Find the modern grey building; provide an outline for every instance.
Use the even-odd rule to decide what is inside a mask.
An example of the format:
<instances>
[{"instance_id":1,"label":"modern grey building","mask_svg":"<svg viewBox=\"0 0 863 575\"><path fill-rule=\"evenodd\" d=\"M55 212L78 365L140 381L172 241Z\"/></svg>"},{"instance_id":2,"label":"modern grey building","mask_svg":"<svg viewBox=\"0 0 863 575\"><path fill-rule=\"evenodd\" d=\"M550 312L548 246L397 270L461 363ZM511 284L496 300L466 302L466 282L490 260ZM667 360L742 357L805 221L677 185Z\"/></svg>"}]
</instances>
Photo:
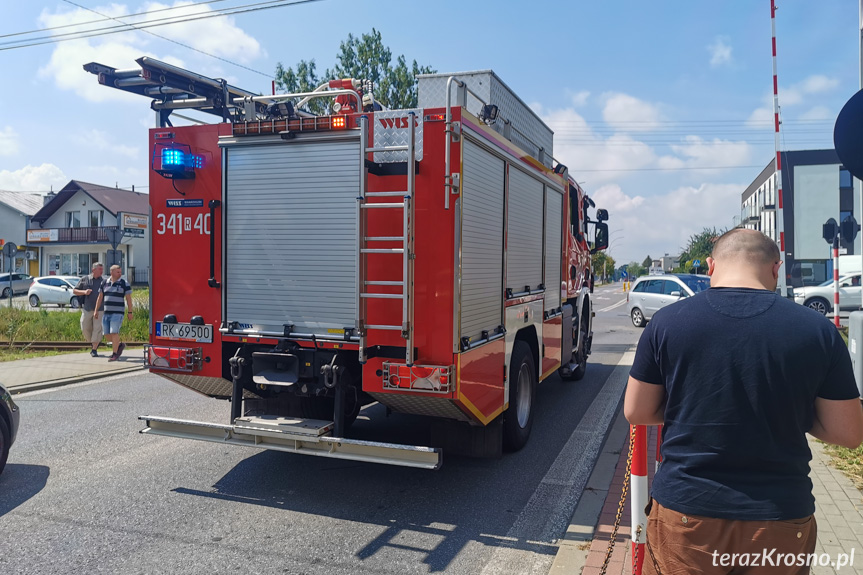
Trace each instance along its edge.
<instances>
[{"instance_id":1,"label":"modern grey building","mask_svg":"<svg viewBox=\"0 0 863 575\"><path fill-rule=\"evenodd\" d=\"M822 226L830 217L840 222L848 216L861 220L859 193L854 193L851 174L843 167L834 149L782 152L782 180L786 255L785 259L789 285L796 287L821 283L832 275L831 248L822 237ZM777 201L777 181L774 158L761 172L741 195L741 227L760 230L779 243L776 227ZM841 244L841 253L861 254L861 238L859 234L853 245Z\"/></svg>"}]
</instances>

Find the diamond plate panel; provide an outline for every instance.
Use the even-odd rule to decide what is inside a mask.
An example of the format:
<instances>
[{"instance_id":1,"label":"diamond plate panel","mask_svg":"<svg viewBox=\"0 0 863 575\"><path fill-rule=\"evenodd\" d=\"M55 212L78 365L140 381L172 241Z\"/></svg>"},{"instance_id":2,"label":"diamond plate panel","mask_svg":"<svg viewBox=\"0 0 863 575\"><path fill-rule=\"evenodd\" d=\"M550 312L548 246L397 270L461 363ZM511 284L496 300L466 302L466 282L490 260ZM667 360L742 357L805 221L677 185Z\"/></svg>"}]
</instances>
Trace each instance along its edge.
<instances>
[{"instance_id":1,"label":"diamond plate panel","mask_svg":"<svg viewBox=\"0 0 863 575\"><path fill-rule=\"evenodd\" d=\"M454 76L464 83L486 103L492 103L499 107L501 117L509 120L514 128L511 138L513 142L536 158L540 158L540 148L545 152L544 164L551 167L551 157L553 153L553 132L492 70L459 73L423 75L418 76L418 103L421 108L444 107L446 103L446 85L449 77ZM483 103L478 101L475 96L469 94L466 109L474 115L479 114ZM502 134L504 130L504 123L500 120L491 127ZM453 103L455 100L455 88L453 88Z\"/></svg>"},{"instance_id":2,"label":"diamond plate panel","mask_svg":"<svg viewBox=\"0 0 863 575\"><path fill-rule=\"evenodd\" d=\"M423 117L421 108L411 110L383 111L374 113L373 142L375 148L406 145L408 144L410 133L408 120L410 111L415 113L415 161L421 161L423 157ZM374 154L374 161L378 163L387 163L406 162L407 156L407 151L397 151L395 152L378 152Z\"/></svg>"},{"instance_id":3,"label":"diamond plate panel","mask_svg":"<svg viewBox=\"0 0 863 575\"><path fill-rule=\"evenodd\" d=\"M370 393L378 402L396 412L445 418L468 422L472 420L448 398L421 397L387 393Z\"/></svg>"}]
</instances>

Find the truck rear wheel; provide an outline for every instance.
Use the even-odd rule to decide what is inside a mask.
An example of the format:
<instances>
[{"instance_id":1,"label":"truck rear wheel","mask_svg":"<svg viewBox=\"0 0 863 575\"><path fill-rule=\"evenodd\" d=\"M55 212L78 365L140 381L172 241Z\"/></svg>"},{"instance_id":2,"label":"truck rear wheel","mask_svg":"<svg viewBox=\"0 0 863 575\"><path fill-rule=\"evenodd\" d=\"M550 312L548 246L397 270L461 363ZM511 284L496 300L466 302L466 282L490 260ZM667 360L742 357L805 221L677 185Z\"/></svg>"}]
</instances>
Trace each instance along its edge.
<instances>
[{"instance_id":1,"label":"truck rear wheel","mask_svg":"<svg viewBox=\"0 0 863 575\"><path fill-rule=\"evenodd\" d=\"M572 373L571 379L575 381L581 380L585 376L588 355L587 352L587 346L589 334L588 325L588 318L586 313L582 313L580 317L578 337L579 335L580 345L577 353L575 353L573 359L577 362L577 367Z\"/></svg>"},{"instance_id":2,"label":"truck rear wheel","mask_svg":"<svg viewBox=\"0 0 863 575\"><path fill-rule=\"evenodd\" d=\"M530 347L527 343L517 339L514 343L509 376L509 406L503 416L503 448L508 451L519 451L527 442L531 431L533 420L533 407L537 378L535 364Z\"/></svg>"}]
</instances>

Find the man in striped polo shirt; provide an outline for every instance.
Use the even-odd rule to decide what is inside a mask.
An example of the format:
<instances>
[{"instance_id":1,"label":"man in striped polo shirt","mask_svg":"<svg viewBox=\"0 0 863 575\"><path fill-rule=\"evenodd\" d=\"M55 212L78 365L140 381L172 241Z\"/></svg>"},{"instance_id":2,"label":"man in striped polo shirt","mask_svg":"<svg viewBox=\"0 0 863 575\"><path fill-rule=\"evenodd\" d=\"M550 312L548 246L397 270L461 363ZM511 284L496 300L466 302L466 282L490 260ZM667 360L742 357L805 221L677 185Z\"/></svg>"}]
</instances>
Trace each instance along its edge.
<instances>
[{"instance_id":1,"label":"man in striped polo shirt","mask_svg":"<svg viewBox=\"0 0 863 575\"><path fill-rule=\"evenodd\" d=\"M110 269L110 278L102 285L93 315L94 319L98 319L101 305L104 300L104 308L102 323L104 333L112 344L112 354L108 361L115 361L120 357L126 345L119 341L119 332L123 321L124 311L124 297L128 310L127 315L131 320L132 316L131 286L121 277L121 269L119 265L112 265Z\"/></svg>"}]
</instances>

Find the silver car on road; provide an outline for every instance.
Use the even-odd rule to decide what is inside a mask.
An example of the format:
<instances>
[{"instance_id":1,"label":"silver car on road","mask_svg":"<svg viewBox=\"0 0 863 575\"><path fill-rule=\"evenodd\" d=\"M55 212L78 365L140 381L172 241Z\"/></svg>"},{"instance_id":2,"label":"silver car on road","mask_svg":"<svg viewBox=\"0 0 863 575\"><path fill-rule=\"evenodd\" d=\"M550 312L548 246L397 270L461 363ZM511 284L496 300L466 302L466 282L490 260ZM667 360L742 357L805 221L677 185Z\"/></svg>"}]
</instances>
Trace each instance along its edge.
<instances>
[{"instance_id":1,"label":"silver car on road","mask_svg":"<svg viewBox=\"0 0 863 575\"><path fill-rule=\"evenodd\" d=\"M10 284L10 273L0 273L0 295L2 298L6 298L13 294L27 293L28 290L33 281L32 277L26 274L16 273L11 273L11 287Z\"/></svg>"},{"instance_id":2,"label":"silver car on road","mask_svg":"<svg viewBox=\"0 0 863 575\"><path fill-rule=\"evenodd\" d=\"M633 283L631 290L627 294L628 309L633 325L637 327L644 327L656 311L666 306L710 288L710 277L706 275L686 274L663 274L661 275L642 276Z\"/></svg>"},{"instance_id":3,"label":"silver car on road","mask_svg":"<svg viewBox=\"0 0 863 575\"><path fill-rule=\"evenodd\" d=\"M834 280L830 279L819 285L797 288L793 289L794 301L814 310L823 315L833 312L834 288ZM861 303L861 290L860 281L862 276L858 273L844 276L839 279L840 310L857 310Z\"/></svg>"}]
</instances>

